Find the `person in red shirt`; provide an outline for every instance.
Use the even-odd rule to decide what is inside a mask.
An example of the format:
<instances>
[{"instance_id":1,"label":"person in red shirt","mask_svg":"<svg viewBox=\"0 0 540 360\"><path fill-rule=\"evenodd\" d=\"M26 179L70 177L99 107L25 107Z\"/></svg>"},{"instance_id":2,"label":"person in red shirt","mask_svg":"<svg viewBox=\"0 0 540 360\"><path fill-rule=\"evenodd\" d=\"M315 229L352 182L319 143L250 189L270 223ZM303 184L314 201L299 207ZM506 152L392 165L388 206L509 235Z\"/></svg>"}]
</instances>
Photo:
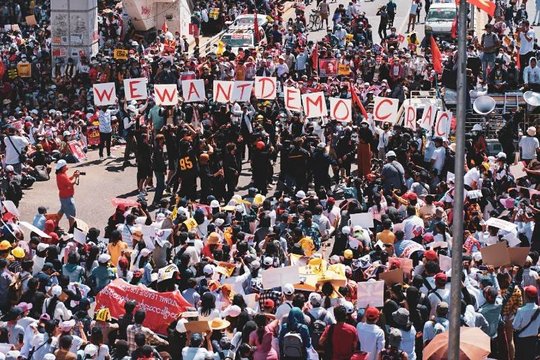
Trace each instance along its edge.
<instances>
[{"instance_id":1,"label":"person in red shirt","mask_svg":"<svg viewBox=\"0 0 540 360\"><path fill-rule=\"evenodd\" d=\"M67 175L67 164L65 160L59 160L56 164L56 178L61 206L60 210L58 212L58 219L60 220L65 213L68 220L71 229L75 221L76 211L74 200L74 194L75 192L74 187L78 180L80 173L77 169L71 177Z\"/></svg>"},{"instance_id":2,"label":"person in red shirt","mask_svg":"<svg viewBox=\"0 0 540 360\"><path fill-rule=\"evenodd\" d=\"M350 360L353 355L358 348L358 340L357 331L355 327L345 322L347 317L346 308L341 305L334 308L334 316L337 323L332 325L328 325L321 336L319 342L325 349L325 353L332 353L331 360Z\"/></svg>"}]
</instances>

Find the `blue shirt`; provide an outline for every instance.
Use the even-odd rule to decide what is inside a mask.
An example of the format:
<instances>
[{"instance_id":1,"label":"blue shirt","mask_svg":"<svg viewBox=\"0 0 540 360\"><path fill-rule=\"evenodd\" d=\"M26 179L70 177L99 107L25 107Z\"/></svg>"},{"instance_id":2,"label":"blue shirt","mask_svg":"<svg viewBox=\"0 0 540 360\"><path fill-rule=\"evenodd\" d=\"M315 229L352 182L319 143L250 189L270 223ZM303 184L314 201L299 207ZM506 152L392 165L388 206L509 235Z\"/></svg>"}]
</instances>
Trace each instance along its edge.
<instances>
[{"instance_id":1,"label":"blue shirt","mask_svg":"<svg viewBox=\"0 0 540 360\"><path fill-rule=\"evenodd\" d=\"M102 133L112 133L112 128L111 121L112 115L118 114L118 110L113 110L109 109L105 111L100 111L98 118L99 122L99 131Z\"/></svg>"},{"instance_id":2,"label":"blue shirt","mask_svg":"<svg viewBox=\"0 0 540 360\"><path fill-rule=\"evenodd\" d=\"M33 224L36 227L41 230L44 230L46 219L46 217L42 214L38 214L34 217L32 225Z\"/></svg>"},{"instance_id":3,"label":"blue shirt","mask_svg":"<svg viewBox=\"0 0 540 360\"><path fill-rule=\"evenodd\" d=\"M525 305L518 309L513 322L513 326L514 330L520 330L524 328L529 322L531 320L534 313L538 307L538 305L531 303L526 303ZM540 316L538 316L525 330L518 335L520 338L536 336L540 329Z\"/></svg>"}]
</instances>

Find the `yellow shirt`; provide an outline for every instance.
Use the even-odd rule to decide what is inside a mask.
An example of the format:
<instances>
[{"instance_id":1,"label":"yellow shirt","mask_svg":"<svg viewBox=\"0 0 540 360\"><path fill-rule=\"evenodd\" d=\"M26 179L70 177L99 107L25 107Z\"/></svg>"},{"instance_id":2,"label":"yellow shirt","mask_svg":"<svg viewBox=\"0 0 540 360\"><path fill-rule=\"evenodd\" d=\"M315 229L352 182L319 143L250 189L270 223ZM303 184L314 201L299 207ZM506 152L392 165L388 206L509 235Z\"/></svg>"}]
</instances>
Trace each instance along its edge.
<instances>
[{"instance_id":1,"label":"yellow shirt","mask_svg":"<svg viewBox=\"0 0 540 360\"><path fill-rule=\"evenodd\" d=\"M393 232L389 230L386 229L381 232L377 234L377 240L381 240L383 243L388 244L394 244L396 238Z\"/></svg>"},{"instance_id":2,"label":"yellow shirt","mask_svg":"<svg viewBox=\"0 0 540 360\"><path fill-rule=\"evenodd\" d=\"M111 257L111 261L110 262L115 266L117 266L119 258L121 255L123 250L124 250L128 249L128 245L124 242L120 240L114 245L110 242L107 247L108 252Z\"/></svg>"}]
</instances>

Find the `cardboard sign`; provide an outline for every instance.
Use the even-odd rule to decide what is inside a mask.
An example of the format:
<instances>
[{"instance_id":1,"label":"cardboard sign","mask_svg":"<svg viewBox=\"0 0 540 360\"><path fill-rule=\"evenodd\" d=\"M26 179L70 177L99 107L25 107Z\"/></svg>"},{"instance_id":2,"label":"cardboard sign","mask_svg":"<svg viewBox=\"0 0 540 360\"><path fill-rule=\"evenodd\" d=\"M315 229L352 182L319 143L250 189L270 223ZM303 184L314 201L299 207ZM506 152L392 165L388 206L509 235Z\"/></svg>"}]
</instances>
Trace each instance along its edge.
<instances>
[{"instance_id":1,"label":"cardboard sign","mask_svg":"<svg viewBox=\"0 0 540 360\"><path fill-rule=\"evenodd\" d=\"M449 257L441 254L440 256L439 254L439 266L441 270L445 272L449 271L452 267L452 259Z\"/></svg>"},{"instance_id":2,"label":"cardboard sign","mask_svg":"<svg viewBox=\"0 0 540 360\"><path fill-rule=\"evenodd\" d=\"M133 300L137 303L138 309L145 310L146 316L143 325L162 335L167 335L167 329L169 324L178 318L178 314L187 310L192 305L184 299L179 291L167 292L158 292L143 286L139 286L131 285L121 279L116 279L99 292L96 297L96 309L108 308L112 318L117 319L121 317L125 312L124 305L126 301Z\"/></svg>"},{"instance_id":3,"label":"cardboard sign","mask_svg":"<svg viewBox=\"0 0 540 360\"><path fill-rule=\"evenodd\" d=\"M185 103L194 102L205 101L206 99L205 93L204 80L200 79L196 80L188 80L182 81L182 96Z\"/></svg>"},{"instance_id":4,"label":"cardboard sign","mask_svg":"<svg viewBox=\"0 0 540 360\"><path fill-rule=\"evenodd\" d=\"M178 104L178 92L176 84L155 84L154 87L154 99L157 105L174 106Z\"/></svg>"},{"instance_id":5,"label":"cardboard sign","mask_svg":"<svg viewBox=\"0 0 540 360\"><path fill-rule=\"evenodd\" d=\"M73 235L73 239L77 242L82 245L86 244L86 234L79 229L78 228L74 228Z\"/></svg>"},{"instance_id":6,"label":"cardboard sign","mask_svg":"<svg viewBox=\"0 0 540 360\"><path fill-rule=\"evenodd\" d=\"M114 49L113 56L114 59L119 60L127 60L129 55L129 51L124 49Z\"/></svg>"},{"instance_id":7,"label":"cardboard sign","mask_svg":"<svg viewBox=\"0 0 540 360\"><path fill-rule=\"evenodd\" d=\"M331 97L329 98L330 104L330 118L339 121L343 121L348 122L352 121L352 103L351 99L344 99Z\"/></svg>"},{"instance_id":8,"label":"cardboard sign","mask_svg":"<svg viewBox=\"0 0 540 360\"><path fill-rule=\"evenodd\" d=\"M262 77L256 76L254 82L254 94L257 99L266 100L273 100L276 98L277 90L277 82L276 77Z\"/></svg>"},{"instance_id":9,"label":"cardboard sign","mask_svg":"<svg viewBox=\"0 0 540 360\"><path fill-rule=\"evenodd\" d=\"M285 108L288 110L292 112L301 112L302 110L301 93L299 89L292 87L284 86L284 96Z\"/></svg>"},{"instance_id":10,"label":"cardboard sign","mask_svg":"<svg viewBox=\"0 0 540 360\"><path fill-rule=\"evenodd\" d=\"M351 214L350 217L350 225L353 226L358 225L362 227L363 228L372 228L374 227L373 214L371 213L359 213L355 214Z\"/></svg>"},{"instance_id":11,"label":"cardboard sign","mask_svg":"<svg viewBox=\"0 0 540 360\"><path fill-rule=\"evenodd\" d=\"M399 100L391 98L383 97L375 97L374 101L373 116L374 120L378 121L395 123L397 119L396 118L397 116Z\"/></svg>"},{"instance_id":12,"label":"cardboard sign","mask_svg":"<svg viewBox=\"0 0 540 360\"><path fill-rule=\"evenodd\" d=\"M422 128L426 130L431 131L434 123L435 121L436 109L435 105L429 105L429 106L425 108L422 117L419 124Z\"/></svg>"},{"instance_id":13,"label":"cardboard sign","mask_svg":"<svg viewBox=\"0 0 540 360\"><path fill-rule=\"evenodd\" d=\"M248 102L250 101L251 95L253 88L253 82L251 81L235 81L233 86L232 97L232 101L235 102Z\"/></svg>"},{"instance_id":14,"label":"cardboard sign","mask_svg":"<svg viewBox=\"0 0 540 360\"><path fill-rule=\"evenodd\" d=\"M225 278L221 280L222 285L229 284L232 286L232 290L236 293L238 294L245 295L245 293L243 287L243 282L239 281L239 277L238 276L234 276L234 277Z\"/></svg>"},{"instance_id":15,"label":"cardboard sign","mask_svg":"<svg viewBox=\"0 0 540 360\"><path fill-rule=\"evenodd\" d=\"M73 155L80 161L82 161L86 159L86 154L83 149L82 144L80 141L74 141L68 141L68 145L72 154Z\"/></svg>"},{"instance_id":16,"label":"cardboard sign","mask_svg":"<svg viewBox=\"0 0 540 360\"><path fill-rule=\"evenodd\" d=\"M232 98L232 94L234 82L232 81L217 81L217 80L213 82L213 101L220 103L227 103L231 102Z\"/></svg>"},{"instance_id":17,"label":"cardboard sign","mask_svg":"<svg viewBox=\"0 0 540 360\"><path fill-rule=\"evenodd\" d=\"M123 80L125 96L126 101L137 100L143 100L148 98L147 85L147 78L132 78L130 79L125 79Z\"/></svg>"},{"instance_id":18,"label":"cardboard sign","mask_svg":"<svg viewBox=\"0 0 540 360\"><path fill-rule=\"evenodd\" d=\"M37 25L37 21L35 15L30 15L25 17L25 22L26 20L27 25L32 26L33 26Z\"/></svg>"},{"instance_id":19,"label":"cardboard sign","mask_svg":"<svg viewBox=\"0 0 540 360\"><path fill-rule=\"evenodd\" d=\"M414 131L416 131L417 124L416 117L417 116L416 107L411 105L406 105L404 108L404 116L405 114L404 123L404 127L408 128Z\"/></svg>"},{"instance_id":20,"label":"cardboard sign","mask_svg":"<svg viewBox=\"0 0 540 360\"><path fill-rule=\"evenodd\" d=\"M107 83L93 84L93 90L94 106L105 106L112 105L116 104L117 100L115 84L116 83L112 82Z\"/></svg>"},{"instance_id":21,"label":"cardboard sign","mask_svg":"<svg viewBox=\"0 0 540 360\"><path fill-rule=\"evenodd\" d=\"M509 166L509 170L512 175L516 180L527 176L527 174L524 170L525 168L525 164L524 166L523 162L517 162L519 163L515 164Z\"/></svg>"},{"instance_id":22,"label":"cardboard sign","mask_svg":"<svg viewBox=\"0 0 540 360\"><path fill-rule=\"evenodd\" d=\"M205 333L211 331L210 322L206 320L202 320L204 321L188 321L188 322L184 324L187 332L190 332L191 334L196 333Z\"/></svg>"},{"instance_id":23,"label":"cardboard sign","mask_svg":"<svg viewBox=\"0 0 540 360\"><path fill-rule=\"evenodd\" d=\"M75 221L75 226L82 231L86 233L88 233L90 227L89 226L87 223L80 219L75 217L74 219Z\"/></svg>"},{"instance_id":24,"label":"cardboard sign","mask_svg":"<svg viewBox=\"0 0 540 360\"><path fill-rule=\"evenodd\" d=\"M399 262L400 266L400 267L403 271L405 276L407 277L411 272L411 271L414 267L413 268L413 263L412 259L406 258L389 257L389 262L392 258L394 262L395 261Z\"/></svg>"},{"instance_id":25,"label":"cardboard sign","mask_svg":"<svg viewBox=\"0 0 540 360\"><path fill-rule=\"evenodd\" d=\"M384 272L379 274L379 280L384 280L386 284L386 285L391 286L394 284L399 283L403 283L403 270L401 269L394 269L396 270L392 270Z\"/></svg>"},{"instance_id":26,"label":"cardboard sign","mask_svg":"<svg viewBox=\"0 0 540 360\"><path fill-rule=\"evenodd\" d=\"M508 248L507 250L510 258L510 262L512 265L523 266L530 251L530 247L518 247L516 248Z\"/></svg>"},{"instance_id":27,"label":"cardboard sign","mask_svg":"<svg viewBox=\"0 0 540 360\"><path fill-rule=\"evenodd\" d=\"M38 228L34 226L34 225L24 221L19 221L18 225L28 230L28 231L36 233L39 237L46 238L51 238L51 237Z\"/></svg>"},{"instance_id":28,"label":"cardboard sign","mask_svg":"<svg viewBox=\"0 0 540 360\"><path fill-rule=\"evenodd\" d=\"M511 260L508 252L506 243L500 241L499 243L480 249L482 256L482 260L484 264L489 265L496 267L502 266L510 264Z\"/></svg>"},{"instance_id":29,"label":"cardboard sign","mask_svg":"<svg viewBox=\"0 0 540 360\"><path fill-rule=\"evenodd\" d=\"M368 306L377 307L382 307L384 304L384 289L385 281L370 281L366 282L357 282L357 297L356 308L367 308Z\"/></svg>"},{"instance_id":30,"label":"cardboard sign","mask_svg":"<svg viewBox=\"0 0 540 360\"><path fill-rule=\"evenodd\" d=\"M488 226L500 229L507 231L513 231L516 227L517 229L517 225L510 222L493 217L492 217L486 221L485 225Z\"/></svg>"},{"instance_id":31,"label":"cardboard sign","mask_svg":"<svg viewBox=\"0 0 540 360\"><path fill-rule=\"evenodd\" d=\"M450 134L450 128L451 120L452 116L450 111L446 111L448 112L438 112L435 124L434 131L434 135L439 137L448 138Z\"/></svg>"},{"instance_id":32,"label":"cardboard sign","mask_svg":"<svg viewBox=\"0 0 540 360\"><path fill-rule=\"evenodd\" d=\"M295 284L300 282L299 270L297 266L286 266L288 267L276 268L272 268L262 271L262 284L264 289L269 289L282 286L287 283Z\"/></svg>"},{"instance_id":33,"label":"cardboard sign","mask_svg":"<svg viewBox=\"0 0 540 360\"><path fill-rule=\"evenodd\" d=\"M328 112L325 99L323 92L314 92L316 93L303 94L301 95L304 113L306 118L310 118L327 116Z\"/></svg>"}]
</instances>

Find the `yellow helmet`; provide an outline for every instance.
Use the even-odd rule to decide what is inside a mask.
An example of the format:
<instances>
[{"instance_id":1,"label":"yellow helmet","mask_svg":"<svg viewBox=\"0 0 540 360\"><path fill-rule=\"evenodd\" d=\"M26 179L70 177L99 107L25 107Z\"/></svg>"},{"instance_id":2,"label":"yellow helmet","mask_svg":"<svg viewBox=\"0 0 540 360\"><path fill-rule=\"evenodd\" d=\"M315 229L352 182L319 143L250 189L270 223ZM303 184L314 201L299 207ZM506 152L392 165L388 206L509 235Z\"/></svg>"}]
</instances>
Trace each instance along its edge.
<instances>
[{"instance_id":1,"label":"yellow helmet","mask_svg":"<svg viewBox=\"0 0 540 360\"><path fill-rule=\"evenodd\" d=\"M350 260L348 259L352 259L353 255L353 254L352 250L348 249L346 249L343 254L344 258Z\"/></svg>"},{"instance_id":2,"label":"yellow helmet","mask_svg":"<svg viewBox=\"0 0 540 360\"><path fill-rule=\"evenodd\" d=\"M111 317L110 312L108 308L103 308L96 312L95 319L98 321L110 321L111 319Z\"/></svg>"},{"instance_id":3,"label":"yellow helmet","mask_svg":"<svg viewBox=\"0 0 540 360\"><path fill-rule=\"evenodd\" d=\"M25 257L25 250L20 247L15 247L11 252L14 257L20 259Z\"/></svg>"},{"instance_id":4,"label":"yellow helmet","mask_svg":"<svg viewBox=\"0 0 540 360\"><path fill-rule=\"evenodd\" d=\"M9 241L5 240L4 240L0 242L0 251L7 250L9 250L11 247L11 243Z\"/></svg>"},{"instance_id":5,"label":"yellow helmet","mask_svg":"<svg viewBox=\"0 0 540 360\"><path fill-rule=\"evenodd\" d=\"M265 200L266 199L264 195L260 194L256 194L253 201L253 205L258 206L262 205L262 204Z\"/></svg>"}]
</instances>

